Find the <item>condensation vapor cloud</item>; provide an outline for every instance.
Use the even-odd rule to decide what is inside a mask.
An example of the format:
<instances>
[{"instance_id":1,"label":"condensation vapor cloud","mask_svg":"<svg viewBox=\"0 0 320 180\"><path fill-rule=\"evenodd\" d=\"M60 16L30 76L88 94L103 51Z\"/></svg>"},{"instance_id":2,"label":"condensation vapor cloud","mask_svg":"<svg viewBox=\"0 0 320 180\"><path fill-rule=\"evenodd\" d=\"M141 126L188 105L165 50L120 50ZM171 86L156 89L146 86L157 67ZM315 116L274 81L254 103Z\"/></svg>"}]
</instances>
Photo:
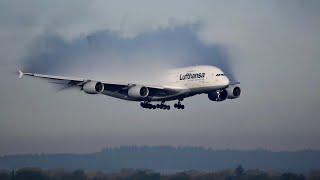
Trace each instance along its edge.
<instances>
[{"instance_id":1,"label":"condensation vapor cloud","mask_svg":"<svg viewBox=\"0 0 320 180\"><path fill-rule=\"evenodd\" d=\"M160 28L156 30L143 33L131 38L122 36L121 34L113 31L107 30L96 31L85 36L81 36L70 41L63 39L60 35L44 34L36 38L32 45L32 49L29 55L22 59L24 71L51 74L68 74L93 77L98 78L111 79L107 77L112 76L112 80L128 80L133 81L137 78L144 80L152 74L164 69L194 65L214 65L223 69L226 73L232 74L229 62L231 61L227 45L221 44L206 44L199 40L197 36L198 25L180 25L175 27L165 28Z\"/></svg>"}]
</instances>

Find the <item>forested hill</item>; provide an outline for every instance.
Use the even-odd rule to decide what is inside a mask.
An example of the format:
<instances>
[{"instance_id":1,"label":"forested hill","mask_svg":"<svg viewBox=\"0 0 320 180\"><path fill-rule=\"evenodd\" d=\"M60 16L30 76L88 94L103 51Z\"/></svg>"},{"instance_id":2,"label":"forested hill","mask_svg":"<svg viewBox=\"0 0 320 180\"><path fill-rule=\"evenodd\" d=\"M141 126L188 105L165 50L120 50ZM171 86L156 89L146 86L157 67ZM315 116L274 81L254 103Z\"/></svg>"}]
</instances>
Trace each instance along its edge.
<instances>
[{"instance_id":1,"label":"forested hill","mask_svg":"<svg viewBox=\"0 0 320 180\"><path fill-rule=\"evenodd\" d=\"M0 156L0 169L17 169L25 167L38 167L48 169L62 168L72 170L77 169L111 171L118 171L122 169L132 168L137 169L150 169L163 172L172 172L186 170L201 170L216 171L235 167L241 165L247 169L276 170L279 171L302 172L318 169L320 169L320 151L314 151L310 150L290 152L275 152L260 150L243 151L235 150L215 150L198 147L173 147L167 146L145 147L126 146L115 148L107 148L99 152L87 154L34 154L20 155Z\"/></svg>"}]
</instances>

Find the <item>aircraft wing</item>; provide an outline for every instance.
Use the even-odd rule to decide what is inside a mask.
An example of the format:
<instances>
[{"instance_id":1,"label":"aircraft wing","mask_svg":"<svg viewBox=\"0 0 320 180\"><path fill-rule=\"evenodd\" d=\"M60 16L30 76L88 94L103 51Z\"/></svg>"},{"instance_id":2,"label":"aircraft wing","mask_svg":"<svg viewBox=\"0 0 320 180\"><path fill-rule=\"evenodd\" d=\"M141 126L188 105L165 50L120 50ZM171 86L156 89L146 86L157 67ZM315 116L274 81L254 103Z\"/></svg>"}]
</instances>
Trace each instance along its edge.
<instances>
[{"instance_id":1,"label":"aircraft wing","mask_svg":"<svg viewBox=\"0 0 320 180\"><path fill-rule=\"evenodd\" d=\"M131 87L142 84L129 83L125 83L109 82L90 79L79 78L73 77L58 76L41 74L31 73L26 73L19 70L19 78L21 78L24 76L29 76L43 79L50 80L54 83L64 85L66 85L66 88L74 86L82 87L85 83L92 81L95 81L100 82L104 84L105 90L109 95L113 94L126 95L126 91ZM164 86L154 85L141 85L148 88L151 96L169 96L173 94L175 94L180 90L179 87Z\"/></svg>"},{"instance_id":2,"label":"aircraft wing","mask_svg":"<svg viewBox=\"0 0 320 180\"><path fill-rule=\"evenodd\" d=\"M231 85L237 85L241 83L237 81L236 81L232 81L228 84Z\"/></svg>"}]
</instances>

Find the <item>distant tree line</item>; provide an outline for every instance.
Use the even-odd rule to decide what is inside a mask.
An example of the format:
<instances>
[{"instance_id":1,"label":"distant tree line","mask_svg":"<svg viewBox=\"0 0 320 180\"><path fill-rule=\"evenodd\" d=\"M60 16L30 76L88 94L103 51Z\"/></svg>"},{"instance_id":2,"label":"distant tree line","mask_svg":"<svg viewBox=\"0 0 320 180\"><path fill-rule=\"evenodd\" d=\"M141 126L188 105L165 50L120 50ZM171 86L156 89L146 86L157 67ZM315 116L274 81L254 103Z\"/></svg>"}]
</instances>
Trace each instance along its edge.
<instances>
[{"instance_id":1,"label":"distant tree line","mask_svg":"<svg viewBox=\"0 0 320 180\"><path fill-rule=\"evenodd\" d=\"M69 170L74 170L79 168L90 171L118 172L123 168L127 169L131 168L138 169L152 169L159 172L178 172L184 170L190 170L195 169L205 171L218 171L234 167L240 164L249 169L258 169L266 171L272 169L281 172L287 172L304 173L314 169L320 169L320 151L307 150L301 151L288 151L276 152L261 150L217 150L200 147L183 147L161 146L123 146L114 148L106 148L99 152L80 154L32 154L6 155L0 156L0 169L10 170L13 169L20 169L26 167L39 167L45 169L54 169L61 168Z\"/></svg>"},{"instance_id":2,"label":"distant tree line","mask_svg":"<svg viewBox=\"0 0 320 180\"><path fill-rule=\"evenodd\" d=\"M228 169L214 172L206 171L201 171L193 170L178 172L170 174L163 174L150 170L124 169L118 172L111 173L107 173L100 171L87 172L83 170L78 170L70 171L62 169L47 170L39 168L24 168L16 170L4 170L0 171L0 180L198 180L253 180L320 180L320 171L312 171L308 173L303 174L295 173L291 173L287 172L283 173L272 171L267 172L259 170L244 170L242 166L238 166L237 168L233 169Z\"/></svg>"}]
</instances>

